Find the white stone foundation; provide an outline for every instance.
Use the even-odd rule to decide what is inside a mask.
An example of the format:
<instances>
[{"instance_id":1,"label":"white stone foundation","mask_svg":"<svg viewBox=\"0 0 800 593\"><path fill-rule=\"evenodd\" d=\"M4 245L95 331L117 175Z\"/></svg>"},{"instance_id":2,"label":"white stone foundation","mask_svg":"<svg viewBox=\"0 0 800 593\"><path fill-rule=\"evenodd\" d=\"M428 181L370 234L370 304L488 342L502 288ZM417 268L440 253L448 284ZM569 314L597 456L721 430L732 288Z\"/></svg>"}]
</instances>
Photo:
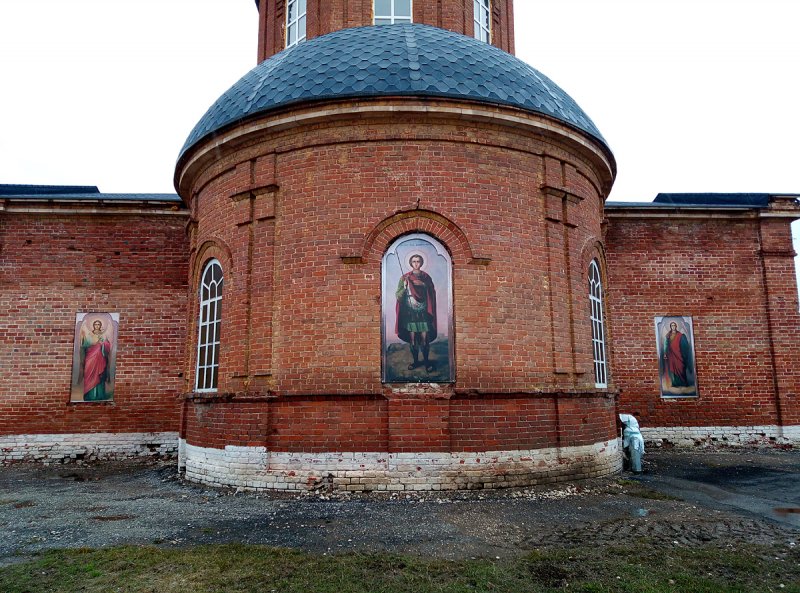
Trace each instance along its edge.
<instances>
[{"instance_id":1,"label":"white stone foundation","mask_svg":"<svg viewBox=\"0 0 800 593\"><path fill-rule=\"evenodd\" d=\"M19 435L0 435L0 463L24 461L55 462L82 460L117 459L155 456L162 457L175 457L178 449L178 434L174 432L161 432L157 433L86 433Z\"/></svg>"},{"instance_id":2,"label":"white stone foundation","mask_svg":"<svg viewBox=\"0 0 800 593\"><path fill-rule=\"evenodd\" d=\"M186 439L182 438L178 438L178 465L179 471L185 470L186 460Z\"/></svg>"},{"instance_id":3,"label":"white stone foundation","mask_svg":"<svg viewBox=\"0 0 800 593\"><path fill-rule=\"evenodd\" d=\"M734 427L716 426L694 427L642 427L641 432L646 443L652 446L660 446L667 445L679 447L714 446L773 446L780 445L796 446L800 445L800 426L784 426L768 425L766 426L748 426Z\"/></svg>"},{"instance_id":4,"label":"white stone foundation","mask_svg":"<svg viewBox=\"0 0 800 593\"><path fill-rule=\"evenodd\" d=\"M586 446L517 451L498 451L475 453L304 453L270 452L264 447L245 447L227 446L221 449L185 445L185 474L187 479L209 485L236 487L249 490L328 490L375 491L488 489L541 484L609 475L622 471L621 442L615 439Z\"/></svg>"}]
</instances>

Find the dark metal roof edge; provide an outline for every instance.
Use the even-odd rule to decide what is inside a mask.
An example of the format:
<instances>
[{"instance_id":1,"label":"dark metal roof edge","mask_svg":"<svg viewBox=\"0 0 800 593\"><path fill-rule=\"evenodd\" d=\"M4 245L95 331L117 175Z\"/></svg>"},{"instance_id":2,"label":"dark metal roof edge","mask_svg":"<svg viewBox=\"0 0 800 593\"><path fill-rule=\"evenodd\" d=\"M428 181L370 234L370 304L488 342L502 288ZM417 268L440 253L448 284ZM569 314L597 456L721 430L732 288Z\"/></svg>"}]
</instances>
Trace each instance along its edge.
<instances>
[{"instance_id":1,"label":"dark metal roof edge","mask_svg":"<svg viewBox=\"0 0 800 593\"><path fill-rule=\"evenodd\" d=\"M666 210L694 209L697 210L759 210L768 208L766 206L726 204L678 204L645 202L632 202L608 201L605 204L605 208L620 209L630 208L633 209Z\"/></svg>"},{"instance_id":2,"label":"dark metal roof edge","mask_svg":"<svg viewBox=\"0 0 800 593\"><path fill-rule=\"evenodd\" d=\"M23 195L46 195L99 194L100 192L97 186L87 185L57 185L35 184L0 184L0 197L6 196Z\"/></svg>"},{"instance_id":3,"label":"dark metal roof edge","mask_svg":"<svg viewBox=\"0 0 800 593\"><path fill-rule=\"evenodd\" d=\"M774 195L773 193L769 192L660 192L656 195L656 199L671 199L677 197L695 196L698 197L720 197L724 196L733 197L768 197Z\"/></svg>"},{"instance_id":4,"label":"dark metal roof edge","mask_svg":"<svg viewBox=\"0 0 800 593\"><path fill-rule=\"evenodd\" d=\"M628 208L635 209L668 210L690 209L699 210L705 209L710 210L765 210L770 208L770 204L775 200L788 198L797 200L800 204L800 194L788 193L690 193L659 193L656 200L649 202L606 201L605 206L612 209L621 209ZM709 201L683 202L679 200L671 201L663 198L667 196L695 196L699 198L705 197ZM762 202L747 201L747 198L763 198ZM659 202L658 197L663 197ZM727 197L728 201L724 201Z\"/></svg>"},{"instance_id":5,"label":"dark metal roof edge","mask_svg":"<svg viewBox=\"0 0 800 593\"><path fill-rule=\"evenodd\" d=\"M97 202L160 202L177 203L182 202L181 198L176 194L107 194L100 193L96 194L31 194L9 195L0 195L0 200L13 201L13 200L28 201L53 202L72 202L76 201Z\"/></svg>"}]
</instances>

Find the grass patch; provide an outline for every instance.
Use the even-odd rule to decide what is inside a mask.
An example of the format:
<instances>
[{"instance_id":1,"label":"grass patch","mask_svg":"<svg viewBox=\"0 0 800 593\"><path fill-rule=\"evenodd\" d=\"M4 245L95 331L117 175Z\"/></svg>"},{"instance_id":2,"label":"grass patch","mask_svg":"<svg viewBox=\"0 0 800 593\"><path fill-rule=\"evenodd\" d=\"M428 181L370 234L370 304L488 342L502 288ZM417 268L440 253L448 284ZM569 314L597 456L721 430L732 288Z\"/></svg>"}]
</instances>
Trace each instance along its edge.
<instances>
[{"instance_id":1,"label":"grass patch","mask_svg":"<svg viewBox=\"0 0 800 593\"><path fill-rule=\"evenodd\" d=\"M646 593L724 593L767 592L800 593L800 553L786 548L763 547L672 549L648 547L601 548L597 547L533 551L524 557L504 560L474 560L454 562L388 554L346 554L322 556L282 549L241 545L201 546L185 549L167 549L156 547L120 547L97 550L66 550L47 552L29 562L0 568L0 591L7 593L55 593L123 591L127 593L227 592L238 593L377 593L412 592L416 593L517 592Z\"/></svg>"}]
</instances>

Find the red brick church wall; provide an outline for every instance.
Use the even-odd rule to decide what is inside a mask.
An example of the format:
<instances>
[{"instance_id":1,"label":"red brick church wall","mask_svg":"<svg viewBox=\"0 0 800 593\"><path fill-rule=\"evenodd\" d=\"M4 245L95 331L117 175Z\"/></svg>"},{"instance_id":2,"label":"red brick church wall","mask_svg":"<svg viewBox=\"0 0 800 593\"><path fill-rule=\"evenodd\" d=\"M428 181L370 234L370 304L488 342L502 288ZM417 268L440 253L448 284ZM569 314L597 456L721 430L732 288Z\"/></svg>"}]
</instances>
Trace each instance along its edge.
<instances>
[{"instance_id":1,"label":"red brick church wall","mask_svg":"<svg viewBox=\"0 0 800 593\"><path fill-rule=\"evenodd\" d=\"M265 447L271 451L319 453L331 451L370 452L465 452L529 450L590 445L615 436L613 399L566 395L534 396L525 394L496 397L455 397L451 399L402 400L365 396L318 396L298 398L243 398L226 401L192 401L187 406L184 422L184 437L191 445L221 449L228 445L247 447Z\"/></svg>"},{"instance_id":2,"label":"red brick church wall","mask_svg":"<svg viewBox=\"0 0 800 593\"><path fill-rule=\"evenodd\" d=\"M186 337L187 246L184 213L155 215L144 209L134 215L112 214L115 206L103 206L106 212L90 213L88 207L38 207L38 214L9 206L0 216L0 367L3 371L0 386L0 435L83 433L131 433L177 431L180 409L175 397L182 391L183 381L181 375ZM120 315L116 365L116 388L113 401L70 403L70 392L76 312L116 312Z\"/></svg>"},{"instance_id":3,"label":"red brick church wall","mask_svg":"<svg viewBox=\"0 0 800 593\"><path fill-rule=\"evenodd\" d=\"M643 427L756 426L797 426L800 386L796 362L800 354L798 300L792 265L790 218L761 219L755 211L730 215L704 213L687 216L679 213L641 216L622 215L612 210L606 238L609 277L608 304L609 327L613 349L613 372L619 392L619 412L634 413ZM654 316L691 316L693 320L699 397L664 398L660 396L659 370L654 323Z\"/></svg>"}]
</instances>

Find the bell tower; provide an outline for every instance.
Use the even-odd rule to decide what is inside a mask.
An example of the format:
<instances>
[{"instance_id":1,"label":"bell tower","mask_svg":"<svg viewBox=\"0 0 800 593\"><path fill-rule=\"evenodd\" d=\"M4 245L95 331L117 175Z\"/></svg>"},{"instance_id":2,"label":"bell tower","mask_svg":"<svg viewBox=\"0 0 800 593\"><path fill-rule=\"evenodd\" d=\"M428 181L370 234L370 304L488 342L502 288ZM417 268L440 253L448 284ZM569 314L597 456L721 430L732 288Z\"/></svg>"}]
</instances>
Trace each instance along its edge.
<instances>
[{"instance_id":1,"label":"bell tower","mask_svg":"<svg viewBox=\"0 0 800 593\"><path fill-rule=\"evenodd\" d=\"M342 29L365 26L405 23L418 23L430 25L479 39L510 53L514 54L513 0L255 0L259 10L259 32L258 63L283 50L316 37Z\"/></svg>"}]
</instances>

